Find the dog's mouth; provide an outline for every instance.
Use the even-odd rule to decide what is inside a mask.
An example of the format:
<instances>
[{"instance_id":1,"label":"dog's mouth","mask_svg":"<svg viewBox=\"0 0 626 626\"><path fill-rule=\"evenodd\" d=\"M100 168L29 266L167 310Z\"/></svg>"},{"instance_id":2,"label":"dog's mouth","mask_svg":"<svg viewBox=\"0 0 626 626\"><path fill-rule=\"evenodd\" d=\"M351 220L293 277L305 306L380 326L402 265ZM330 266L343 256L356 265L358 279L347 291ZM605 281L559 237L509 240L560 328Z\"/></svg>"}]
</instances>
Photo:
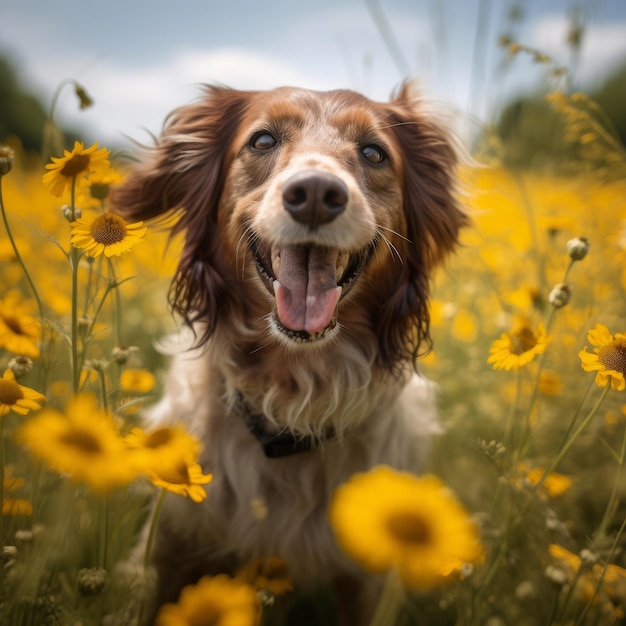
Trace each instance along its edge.
<instances>
[{"instance_id":1,"label":"dog's mouth","mask_svg":"<svg viewBox=\"0 0 626 626\"><path fill-rule=\"evenodd\" d=\"M251 247L259 276L274 299L273 326L291 340L301 343L311 343L325 338L337 326L337 309L339 303L353 287L372 254L375 246L374 241L356 253L310 244L294 244L279 246L270 246L258 241L252 241Z\"/></svg>"}]
</instances>

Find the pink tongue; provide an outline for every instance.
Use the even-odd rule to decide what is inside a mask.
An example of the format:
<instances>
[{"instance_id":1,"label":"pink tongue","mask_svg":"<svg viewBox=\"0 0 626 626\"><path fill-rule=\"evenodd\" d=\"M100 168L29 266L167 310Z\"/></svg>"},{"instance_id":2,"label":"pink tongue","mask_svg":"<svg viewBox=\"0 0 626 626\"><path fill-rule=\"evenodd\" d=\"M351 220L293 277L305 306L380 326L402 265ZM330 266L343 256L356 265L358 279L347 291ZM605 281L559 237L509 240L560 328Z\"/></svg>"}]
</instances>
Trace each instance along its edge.
<instances>
[{"instance_id":1,"label":"pink tongue","mask_svg":"<svg viewBox=\"0 0 626 626\"><path fill-rule=\"evenodd\" d=\"M337 250L318 247L293 245L280 248L280 266L274 286L278 317L284 326L292 330L304 330L311 333L320 332L331 323L342 289L336 285L335 271L337 259Z\"/></svg>"}]
</instances>

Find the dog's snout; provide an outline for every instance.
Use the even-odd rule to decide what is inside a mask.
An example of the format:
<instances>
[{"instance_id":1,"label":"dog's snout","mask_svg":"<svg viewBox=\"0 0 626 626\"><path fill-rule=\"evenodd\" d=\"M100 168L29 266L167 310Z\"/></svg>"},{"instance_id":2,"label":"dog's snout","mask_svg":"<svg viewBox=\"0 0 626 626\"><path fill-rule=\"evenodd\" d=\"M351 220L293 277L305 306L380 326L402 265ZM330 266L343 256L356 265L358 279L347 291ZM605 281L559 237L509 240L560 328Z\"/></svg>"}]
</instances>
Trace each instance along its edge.
<instances>
[{"instance_id":1,"label":"dog's snout","mask_svg":"<svg viewBox=\"0 0 626 626\"><path fill-rule=\"evenodd\" d=\"M320 226L333 220L345 210L348 200L348 189L342 180L336 176L329 173L313 171L304 171L290 177L284 185L282 195L284 207L296 221L303 223L313 230Z\"/></svg>"}]
</instances>

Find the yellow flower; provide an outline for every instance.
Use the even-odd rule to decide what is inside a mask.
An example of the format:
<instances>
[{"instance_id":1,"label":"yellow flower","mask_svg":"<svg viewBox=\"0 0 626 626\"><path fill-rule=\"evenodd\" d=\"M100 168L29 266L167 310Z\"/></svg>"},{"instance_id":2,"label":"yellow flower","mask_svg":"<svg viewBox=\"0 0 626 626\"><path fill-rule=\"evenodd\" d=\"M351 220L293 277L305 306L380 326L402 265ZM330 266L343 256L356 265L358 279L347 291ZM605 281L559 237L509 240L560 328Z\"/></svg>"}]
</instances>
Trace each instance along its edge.
<instances>
[{"instance_id":1,"label":"yellow flower","mask_svg":"<svg viewBox=\"0 0 626 626\"><path fill-rule=\"evenodd\" d=\"M542 370L540 374L538 389L545 395L552 396L559 395L563 387L560 376L554 372L546 370Z\"/></svg>"},{"instance_id":2,"label":"yellow flower","mask_svg":"<svg viewBox=\"0 0 626 626\"><path fill-rule=\"evenodd\" d=\"M0 346L13 353L34 358L39 357L39 349L37 345L40 337L40 325L29 313L30 309L27 303L22 301L21 293L12 290L0 303Z\"/></svg>"},{"instance_id":3,"label":"yellow flower","mask_svg":"<svg viewBox=\"0 0 626 626\"><path fill-rule=\"evenodd\" d=\"M136 465L140 471L161 471L166 466L171 466L173 472L181 463L181 459L187 459L194 462L200 452L200 442L181 427L175 426L167 426L155 429L147 433L138 427L133 428L125 438L126 443L133 453Z\"/></svg>"},{"instance_id":4,"label":"yellow flower","mask_svg":"<svg viewBox=\"0 0 626 626\"><path fill-rule=\"evenodd\" d=\"M545 328L540 324L535 332L526 320L521 320L510 332L501 334L500 339L494 341L491 346L487 363L493 364L493 369L516 370L531 362L537 355L544 352L552 337L546 336Z\"/></svg>"},{"instance_id":5,"label":"yellow flower","mask_svg":"<svg viewBox=\"0 0 626 626\"><path fill-rule=\"evenodd\" d=\"M24 486L25 482L23 478L13 476L13 467L8 465L5 469L5 477L3 481L3 485L4 497L2 503L2 515L9 515L13 516L22 515L32 515L33 509L31 502L22 498L14 498L11 494Z\"/></svg>"},{"instance_id":6,"label":"yellow flower","mask_svg":"<svg viewBox=\"0 0 626 626\"><path fill-rule=\"evenodd\" d=\"M37 410L41 408L41 403L46 400L46 396L30 388L23 386L18 383L12 370L7 369L0 381L0 417L7 415L10 410L21 415L25 415L31 410Z\"/></svg>"},{"instance_id":7,"label":"yellow flower","mask_svg":"<svg viewBox=\"0 0 626 626\"><path fill-rule=\"evenodd\" d=\"M610 334L607 327L601 324L597 324L594 329L588 331L588 342L595 346L593 354L587 352L587 346L578 354L582 362L582 368L586 371L591 372L596 371L595 383L599 386L604 387L610 382L613 389L620 391L626 389L626 334L618 333L614 336Z\"/></svg>"},{"instance_id":8,"label":"yellow flower","mask_svg":"<svg viewBox=\"0 0 626 626\"><path fill-rule=\"evenodd\" d=\"M201 466L197 463L191 461L188 457L181 455L175 463L168 463L158 467L147 471L147 475L155 486L163 488L173 493L188 497L195 502L199 503L205 500L207 496L206 490L202 487L212 481L213 476L211 474L203 475Z\"/></svg>"},{"instance_id":9,"label":"yellow flower","mask_svg":"<svg viewBox=\"0 0 626 626\"><path fill-rule=\"evenodd\" d=\"M71 223L71 242L75 247L83 249L88 256L96 257L103 253L108 257L117 256L129 251L134 245L141 241L147 229L141 221L129 225L122 217L108 211L90 220L84 217Z\"/></svg>"},{"instance_id":10,"label":"yellow flower","mask_svg":"<svg viewBox=\"0 0 626 626\"><path fill-rule=\"evenodd\" d=\"M599 590L611 597L615 594L617 585L626 583L626 569L614 564L607 564L605 569L603 565L599 563L594 563L588 571L583 572L580 582L583 594L587 600L591 598L595 591L597 583L601 580L602 584ZM569 580L573 581L578 579L577 575L582 563L582 559L577 555L557 544L550 544L549 551L552 558L565 569Z\"/></svg>"},{"instance_id":11,"label":"yellow flower","mask_svg":"<svg viewBox=\"0 0 626 626\"><path fill-rule=\"evenodd\" d=\"M65 415L53 409L46 409L17 429L15 436L18 443L29 449L32 455L44 461L57 472L68 474L73 480L88 484L94 491L105 492L113 488L130 483L136 476L136 470L125 442L119 435L109 412L100 408L97 403L95 396L85 393L73 397L70 401Z\"/></svg>"},{"instance_id":12,"label":"yellow flower","mask_svg":"<svg viewBox=\"0 0 626 626\"><path fill-rule=\"evenodd\" d=\"M152 390L156 384L156 380L154 376L150 371L141 369L124 369L120 376L120 383L121 389L125 392L146 393Z\"/></svg>"},{"instance_id":13,"label":"yellow flower","mask_svg":"<svg viewBox=\"0 0 626 626\"><path fill-rule=\"evenodd\" d=\"M356 474L336 490L330 505L329 517L340 547L368 571L382 572L395 568L401 581L411 589L427 589L443 582L451 575L459 572L464 564L475 564L483 560L483 551L476 527L468 513L441 481L435 476L417 477L382 465L366 473Z\"/></svg>"},{"instance_id":14,"label":"yellow flower","mask_svg":"<svg viewBox=\"0 0 626 626\"><path fill-rule=\"evenodd\" d=\"M563 474L556 472L551 472L545 479L542 484L543 491L550 497L557 497L569 490L572 484L571 478ZM517 467L517 471L529 482L536 486L545 474L545 468L539 466L531 468L521 462Z\"/></svg>"},{"instance_id":15,"label":"yellow flower","mask_svg":"<svg viewBox=\"0 0 626 626\"><path fill-rule=\"evenodd\" d=\"M284 560L278 557L262 557L255 560L237 572L237 578L249 583L257 589L267 591L275 595L280 595L293 590L293 584L291 580L287 566Z\"/></svg>"},{"instance_id":16,"label":"yellow flower","mask_svg":"<svg viewBox=\"0 0 626 626\"><path fill-rule=\"evenodd\" d=\"M110 153L106 148L97 149L99 144L95 143L86 149L83 142L76 141L72 151L65 150L63 158L52 157L52 162L45 166L49 171L43 177L43 182L53 195L59 197L71 186L73 181L81 185L86 184L86 176L94 172L107 171L110 167L108 158Z\"/></svg>"},{"instance_id":17,"label":"yellow flower","mask_svg":"<svg viewBox=\"0 0 626 626\"><path fill-rule=\"evenodd\" d=\"M182 591L177 604L167 604L162 607L156 619L156 626L256 626L258 609L256 591L250 586L224 575L219 575L214 577L203 577L197 584L185 587Z\"/></svg>"},{"instance_id":18,"label":"yellow flower","mask_svg":"<svg viewBox=\"0 0 626 626\"><path fill-rule=\"evenodd\" d=\"M89 174L87 181L88 188L79 197L79 206L84 209L96 209L101 208L103 203L109 195L112 186L123 182L123 177L116 171L110 167L107 169L103 169Z\"/></svg>"}]
</instances>

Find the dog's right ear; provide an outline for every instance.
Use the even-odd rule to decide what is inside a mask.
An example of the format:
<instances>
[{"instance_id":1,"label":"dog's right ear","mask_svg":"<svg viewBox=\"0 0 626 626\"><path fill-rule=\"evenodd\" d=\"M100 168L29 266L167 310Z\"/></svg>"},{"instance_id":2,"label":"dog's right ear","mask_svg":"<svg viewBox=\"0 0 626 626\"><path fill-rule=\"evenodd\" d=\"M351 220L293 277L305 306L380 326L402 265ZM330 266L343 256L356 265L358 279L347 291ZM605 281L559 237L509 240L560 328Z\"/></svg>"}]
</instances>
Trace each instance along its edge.
<instances>
[{"instance_id":1,"label":"dog's right ear","mask_svg":"<svg viewBox=\"0 0 626 626\"><path fill-rule=\"evenodd\" d=\"M179 228L186 228L215 215L225 172L225 165L229 157L228 152L246 106L247 98L245 93L223 87L207 86L205 96L197 102L175 109L167 118L161 136L153 147L147 147L140 161L132 168L123 184L113 190L110 198L112 210L126 218L134 220L146 220L160 215L171 209L184 209L184 216Z\"/></svg>"},{"instance_id":2,"label":"dog's right ear","mask_svg":"<svg viewBox=\"0 0 626 626\"><path fill-rule=\"evenodd\" d=\"M130 220L143 220L156 217L172 209L180 209L180 215L173 232L184 231L184 244L178 267L170 288L169 298L172 309L181 315L187 324L193 327L197 321L202 321L203 333L199 338L200 344L209 337L215 328L219 314L227 312L229 291L225 282L217 223L217 210L229 164L233 157L233 141L249 101L249 93L221 87L207 87L205 97L196 103L179 108L171 113L167 120L161 137L153 148L148 149L144 159L131 170L127 178L111 195L111 210Z\"/></svg>"}]
</instances>

